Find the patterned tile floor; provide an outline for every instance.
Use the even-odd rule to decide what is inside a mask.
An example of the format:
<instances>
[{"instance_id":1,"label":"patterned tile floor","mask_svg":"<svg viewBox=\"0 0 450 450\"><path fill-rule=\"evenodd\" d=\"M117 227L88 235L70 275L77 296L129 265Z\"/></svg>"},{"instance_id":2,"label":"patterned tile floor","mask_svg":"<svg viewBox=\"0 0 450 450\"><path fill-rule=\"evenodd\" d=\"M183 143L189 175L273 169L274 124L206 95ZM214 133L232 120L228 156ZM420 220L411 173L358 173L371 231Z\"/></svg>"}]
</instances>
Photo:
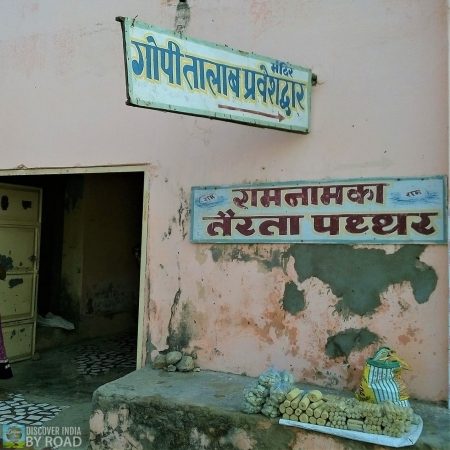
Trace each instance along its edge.
<instances>
[{"instance_id":1,"label":"patterned tile floor","mask_svg":"<svg viewBox=\"0 0 450 450\"><path fill-rule=\"evenodd\" d=\"M46 360L44 355L42 361L25 361L21 364L29 369L23 369L22 378L24 373L35 373L31 380L37 380L38 384L48 382L48 372L60 373L57 368L50 364L66 365L72 366L79 376L70 380L82 379L83 384L88 383L93 384L87 380L94 380L109 371L120 376L136 369L136 338L128 335L111 338L102 338L93 340L86 344L79 344L57 350L68 356L54 357L50 360ZM41 400L34 403L26 399L23 394L15 393L10 393L6 400L0 401L0 424L6 424L17 423L29 426L40 426L53 419L68 406L61 406L65 400L58 402L60 406L56 406L46 402L43 396ZM20 392L26 386L20 382L20 366L16 365L15 370L16 388L12 387L12 391ZM55 379L49 392L54 396L56 384L61 384L61 390L65 391L63 386L64 380ZM37 367L44 365L45 371L41 373ZM36 388L29 391L34 397L37 393ZM91 392L87 398L87 402L90 403ZM66 386L67 393L72 388ZM76 382L72 390L76 389Z\"/></svg>"},{"instance_id":2,"label":"patterned tile floor","mask_svg":"<svg viewBox=\"0 0 450 450\"><path fill-rule=\"evenodd\" d=\"M96 375L107 372L112 369L124 369L135 370L136 366L136 339L129 336L119 338L106 340L100 345L95 345L91 344L80 347L78 354L74 359L78 373L85 375Z\"/></svg>"},{"instance_id":3,"label":"patterned tile floor","mask_svg":"<svg viewBox=\"0 0 450 450\"><path fill-rule=\"evenodd\" d=\"M0 423L3 424L20 423L20 424L37 426L42 425L46 422L52 419L67 406L63 407L58 407L45 403L30 403L24 399L23 394L10 394L8 400L0 401Z\"/></svg>"}]
</instances>

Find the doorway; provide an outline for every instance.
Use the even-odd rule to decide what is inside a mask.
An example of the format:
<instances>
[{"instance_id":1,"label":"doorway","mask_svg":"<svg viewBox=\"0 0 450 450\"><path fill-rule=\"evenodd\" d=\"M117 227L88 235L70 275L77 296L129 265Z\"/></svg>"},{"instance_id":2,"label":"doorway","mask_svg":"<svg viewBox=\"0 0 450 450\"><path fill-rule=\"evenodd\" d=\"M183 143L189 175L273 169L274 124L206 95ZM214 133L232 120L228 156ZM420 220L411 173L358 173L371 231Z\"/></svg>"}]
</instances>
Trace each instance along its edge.
<instances>
[{"instance_id":1,"label":"doorway","mask_svg":"<svg viewBox=\"0 0 450 450\"><path fill-rule=\"evenodd\" d=\"M128 332L137 333L140 289L141 255L143 219L144 171L137 171L46 174L17 175L5 176L0 172L0 183L42 188L42 210L39 267L39 279L37 293L37 312L40 317L58 316L76 325L74 332L66 333L54 330L65 330L59 327L39 327L36 338L36 350L40 351L64 343L71 343L84 339Z\"/></svg>"},{"instance_id":2,"label":"doorway","mask_svg":"<svg viewBox=\"0 0 450 450\"><path fill-rule=\"evenodd\" d=\"M143 165L113 168L53 169L8 171L0 171L0 183L38 188L42 191L42 209L36 313L37 320L34 357L13 364L14 378L0 385L0 390L11 396L2 406L10 417L3 416L1 423L22 423L26 425L38 425L49 419L51 425L71 426L83 419L83 436L86 431L92 393L99 386L141 367L144 308L144 283L146 268L147 213L149 176ZM51 412L39 406L44 404L51 405Z\"/></svg>"}]
</instances>

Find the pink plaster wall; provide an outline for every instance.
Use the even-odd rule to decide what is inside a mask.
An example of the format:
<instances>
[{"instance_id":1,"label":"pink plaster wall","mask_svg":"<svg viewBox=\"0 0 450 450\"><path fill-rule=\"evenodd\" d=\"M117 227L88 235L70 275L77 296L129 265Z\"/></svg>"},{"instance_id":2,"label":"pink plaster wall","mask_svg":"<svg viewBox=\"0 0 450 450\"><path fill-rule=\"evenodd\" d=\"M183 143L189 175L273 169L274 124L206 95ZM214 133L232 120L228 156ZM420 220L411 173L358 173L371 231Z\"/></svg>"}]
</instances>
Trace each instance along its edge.
<instances>
[{"instance_id":1,"label":"pink plaster wall","mask_svg":"<svg viewBox=\"0 0 450 450\"><path fill-rule=\"evenodd\" d=\"M434 400L447 398L447 255L445 246L430 246L421 257L438 273L438 285L427 304L417 305L408 283L393 285L382 296L386 299L370 321L355 316L345 323L329 311L336 298L318 278L304 281L308 308L297 317L286 316L279 304L285 282L294 278L291 261L286 268L267 269L257 259L247 262L214 262L208 245L192 245L188 238L188 198L191 185L306 179L434 175L448 172L447 10L445 0L310 1L302 0L190 0L191 20L186 34L311 67L320 79L313 92L311 134L304 136L136 108L126 107L121 34L115 15L130 16L167 28L173 28L177 1L107 0L69 2L58 0L3 0L0 36L0 89L2 101L0 112L1 168L111 165L141 163L152 164L150 202L148 269L149 288L146 315L151 343L159 350L165 349L171 309L176 293L181 290L173 324L180 318L184 304L192 327L190 349L197 348L201 367L256 375L270 364L292 369L298 378L348 388L356 386L362 364L372 347L349 358L350 368L324 356L325 329L368 326L412 364L414 370L406 379L414 396ZM263 255L284 246L260 246L257 250ZM398 309L399 301L409 305L406 311Z\"/></svg>"}]
</instances>

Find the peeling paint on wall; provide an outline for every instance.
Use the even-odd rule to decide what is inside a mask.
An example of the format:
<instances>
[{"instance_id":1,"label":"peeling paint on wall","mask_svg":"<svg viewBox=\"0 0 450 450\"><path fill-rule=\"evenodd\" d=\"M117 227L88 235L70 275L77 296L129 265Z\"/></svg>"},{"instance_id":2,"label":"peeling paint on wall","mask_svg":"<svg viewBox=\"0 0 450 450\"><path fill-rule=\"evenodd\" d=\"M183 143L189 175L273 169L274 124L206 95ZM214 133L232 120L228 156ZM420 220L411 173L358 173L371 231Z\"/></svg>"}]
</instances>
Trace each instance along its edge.
<instances>
[{"instance_id":1,"label":"peeling paint on wall","mask_svg":"<svg viewBox=\"0 0 450 450\"><path fill-rule=\"evenodd\" d=\"M23 278L12 278L14 279L10 279L8 284L9 286L9 288L13 288L24 283L24 282Z\"/></svg>"},{"instance_id":2,"label":"peeling paint on wall","mask_svg":"<svg viewBox=\"0 0 450 450\"><path fill-rule=\"evenodd\" d=\"M371 249L356 249L346 245L330 245L296 244L291 247L287 253L295 259L294 265L300 283L311 277L316 277L329 285L335 295L340 298L335 310L342 315L357 314L362 316L372 314L380 305L380 296L390 285L406 281L411 283L414 296L418 303L427 302L437 283L437 275L433 268L420 261L420 256L426 248L422 245L408 245L401 248L394 254L388 255L383 250Z\"/></svg>"},{"instance_id":3,"label":"peeling paint on wall","mask_svg":"<svg viewBox=\"0 0 450 450\"><path fill-rule=\"evenodd\" d=\"M12 270L13 268L13 262L12 258L4 255L0 255L0 280L5 280L7 271Z\"/></svg>"},{"instance_id":4,"label":"peeling paint on wall","mask_svg":"<svg viewBox=\"0 0 450 450\"><path fill-rule=\"evenodd\" d=\"M282 305L283 309L287 311L293 315L297 314L304 309L306 305L304 296L304 292L299 290L297 286L294 282L291 281L285 284L285 288L282 300Z\"/></svg>"},{"instance_id":5,"label":"peeling paint on wall","mask_svg":"<svg viewBox=\"0 0 450 450\"><path fill-rule=\"evenodd\" d=\"M286 253L282 250L271 247L267 250L267 245L263 251L258 244L244 245L214 245L210 247L211 254L214 262L232 262L239 261L246 262L255 261L269 271L277 267L285 267L287 262Z\"/></svg>"},{"instance_id":6,"label":"peeling paint on wall","mask_svg":"<svg viewBox=\"0 0 450 450\"><path fill-rule=\"evenodd\" d=\"M363 316L372 314L380 305L380 295L391 285L407 281L411 284L416 301L420 304L428 301L437 284L437 275L433 268L418 259L425 249L424 245L406 245L393 254L388 254L382 250L374 248L354 248L348 245L332 245L296 244L288 247L286 251L265 246L261 249L258 245L219 245L209 247L214 262L248 262L255 261L268 271L278 267L285 269L290 256L294 259L294 267L300 283L314 276L329 285L334 294L341 299L336 305L336 311L344 316L355 314ZM291 301L294 287L290 286L287 293ZM291 308L292 302L287 301L287 306ZM305 292L298 290L299 294L304 296ZM283 296L283 306L285 301Z\"/></svg>"},{"instance_id":7,"label":"peeling paint on wall","mask_svg":"<svg viewBox=\"0 0 450 450\"><path fill-rule=\"evenodd\" d=\"M326 354L331 358L344 357L346 361L350 353L356 350L360 350L378 341L379 337L366 328L356 329L350 328L327 338L325 350Z\"/></svg>"}]
</instances>

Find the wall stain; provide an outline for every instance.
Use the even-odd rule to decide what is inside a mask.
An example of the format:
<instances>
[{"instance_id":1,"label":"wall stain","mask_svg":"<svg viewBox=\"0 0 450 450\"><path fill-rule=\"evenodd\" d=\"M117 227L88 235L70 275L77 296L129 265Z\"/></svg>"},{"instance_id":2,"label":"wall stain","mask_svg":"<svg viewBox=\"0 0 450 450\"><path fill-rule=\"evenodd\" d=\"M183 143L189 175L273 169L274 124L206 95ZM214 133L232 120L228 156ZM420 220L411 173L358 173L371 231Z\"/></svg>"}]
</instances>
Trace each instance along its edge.
<instances>
[{"instance_id":1,"label":"wall stain","mask_svg":"<svg viewBox=\"0 0 450 450\"><path fill-rule=\"evenodd\" d=\"M87 290L88 300L86 306L86 312L93 314L97 313L108 314L113 314L121 312L134 311L138 304L138 292L133 290L125 289L110 282L95 286L94 286Z\"/></svg>"},{"instance_id":2,"label":"wall stain","mask_svg":"<svg viewBox=\"0 0 450 450\"><path fill-rule=\"evenodd\" d=\"M311 277L316 277L330 286L333 293L340 299L336 306L336 311L345 317L351 314L370 315L380 306L380 295L391 285L409 281L412 287L415 300L420 304L427 302L437 283L437 275L433 268L418 260L425 249L425 245L406 245L393 254L386 254L383 250L373 249L355 249L347 245L330 245L294 244L286 253L294 258L294 266L298 276L298 280L302 282Z\"/></svg>"},{"instance_id":3,"label":"wall stain","mask_svg":"<svg viewBox=\"0 0 450 450\"><path fill-rule=\"evenodd\" d=\"M196 284L197 290L197 294L199 299L205 299L205 286L202 279L202 281L197 281Z\"/></svg>"},{"instance_id":4,"label":"wall stain","mask_svg":"<svg viewBox=\"0 0 450 450\"><path fill-rule=\"evenodd\" d=\"M272 10L270 2L266 0L252 0L250 4L250 10L251 16L250 14L251 19L254 24L266 25L270 20L273 14L273 10Z\"/></svg>"},{"instance_id":5,"label":"wall stain","mask_svg":"<svg viewBox=\"0 0 450 450\"><path fill-rule=\"evenodd\" d=\"M294 315L298 314L300 311L304 310L306 305L304 296L304 292L299 290L294 282L290 281L285 284L285 288L283 296L281 302L283 309Z\"/></svg>"},{"instance_id":6,"label":"wall stain","mask_svg":"<svg viewBox=\"0 0 450 450\"><path fill-rule=\"evenodd\" d=\"M258 244L240 245L230 245L214 245L209 248L214 262L248 262L255 261L261 265L268 271L278 267L285 268L288 260L288 255L282 250L271 247L269 248L261 249Z\"/></svg>"},{"instance_id":7,"label":"wall stain","mask_svg":"<svg viewBox=\"0 0 450 450\"><path fill-rule=\"evenodd\" d=\"M70 179L67 183L65 192L64 207L65 211L69 212L75 209L79 201L83 198L84 190L84 179L82 175L71 175Z\"/></svg>"},{"instance_id":8,"label":"wall stain","mask_svg":"<svg viewBox=\"0 0 450 450\"><path fill-rule=\"evenodd\" d=\"M190 212L188 198L183 188L180 188L180 205L177 212L177 222L182 234L183 241L187 236L188 232L187 229L188 217Z\"/></svg>"},{"instance_id":9,"label":"wall stain","mask_svg":"<svg viewBox=\"0 0 450 450\"><path fill-rule=\"evenodd\" d=\"M59 288L59 292L58 296L59 300L59 310L55 313L64 313L64 317L69 320L77 323L79 322L80 314L79 306L80 300L79 298L74 298L71 292L72 290L72 285L70 281L66 278L62 276L61 281Z\"/></svg>"},{"instance_id":10,"label":"wall stain","mask_svg":"<svg viewBox=\"0 0 450 450\"><path fill-rule=\"evenodd\" d=\"M0 254L0 280L5 280L8 271L13 269L13 261L11 257L3 255Z\"/></svg>"},{"instance_id":11,"label":"wall stain","mask_svg":"<svg viewBox=\"0 0 450 450\"><path fill-rule=\"evenodd\" d=\"M175 32L181 35L184 33L190 21L190 8L187 2L183 1L183 2L180 1L177 5L176 9L175 24L174 23L175 28Z\"/></svg>"},{"instance_id":12,"label":"wall stain","mask_svg":"<svg viewBox=\"0 0 450 450\"><path fill-rule=\"evenodd\" d=\"M399 300L398 303L399 306L401 311L401 314L407 311L410 307L407 303L402 300Z\"/></svg>"},{"instance_id":13,"label":"wall stain","mask_svg":"<svg viewBox=\"0 0 450 450\"><path fill-rule=\"evenodd\" d=\"M407 335L399 335L398 338L399 343L403 345L406 345L411 341L411 337Z\"/></svg>"},{"instance_id":14,"label":"wall stain","mask_svg":"<svg viewBox=\"0 0 450 450\"><path fill-rule=\"evenodd\" d=\"M297 356L300 350L299 343L299 328L297 324L291 326L286 320L287 314L280 305L279 294L272 292L267 301L267 306L258 319L248 316L241 316L237 323L243 328L249 330L263 342L272 345L276 340L283 339L287 339L286 355Z\"/></svg>"},{"instance_id":15,"label":"wall stain","mask_svg":"<svg viewBox=\"0 0 450 450\"><path fill-rule=\"evenodd\" d=\"M334 373L328 370L323 371L316 368L312 368L313 375L310 377L316 381L320 380L321 384L327 387L335 387L339 385L340 381L338 376Z\"/></svg>"},{"instance_id":16,"label":"wall stain","mask_svg":"<svg viewBox=\"0 0 450 450\"><path fill-rule=\"evenodd\" d=\"M12 278L14 279L10 279L8 283L9 287L9 288L13 288L24 283L24 282L23 278Z\"/></svg>"},{"instance_id":17,"label":"wall stain","mask_svg":"<svg viewBox=\"0 0 450 450\"><path fill-rule=\"evenodd\" d=\"M153 344L151 336L151 332L147 334L146 347L146 362L147 364L151 362L151 355L153 351L157 350L157 347Z\"/></svg>"},{"instance_id":18,"label":"wall stain","mask_svg":"<svg viewBox=\"0 0 450 450\"><path fill-rule=\"evenodd\" d=\"M1 197L0 206L1 204L1 209L5 211L9 208L9 200L8 196L4 195Z\"/></svg>"},{"instance_id":19,"label":"wall stain","mask_svg":"<svg viewBox=\"0 0 450 450\"><path fill-rule=\"evenodd\" d=\"M168 326L168 334L166 342L170 350L181 350L187 348L190 342L192 335L190 327L190 312L189 305L185 303L182 307L180 320L177 327L174 325L175 315L180 301L181 293L181 289L178 288L171 307L171 313Z\"/></svg>"},{"instance_id":20,"label":"wall stain","mask_svg":"<svg viewBox=\"0 0 450 450\"><path fill-rule=\"evenodd\" d=\"M203 264L206 262L207 258L207 253L206 248L198 244L197 245L195 249L195 257L197 261L199 264Z\"/></svg>"},{"instance_id":21,"label":"wall stain","mask_svg":"<svg viewBox=\"0 0 450 450\"><path fill-rule=\"evenodd\" d=\"M167 239L171 236L172 232L172 227L170 224L166 232L164 232L162 239L163 241Z\"/></svg>"},{"instance_id":22,"label":"wall stain","mask_svg":"<svg viewBox=\"0 0 450 450\"><path fill-rule=\"evenodd\" d=\"M328 338L325 348L325 352L329 357L334 359L340 357L344 357L346 362L351 352L357 350L361 350L370 345L379 341L379 337L375 334L366 328L357 329L353 328L348 329L340 332Z\"/></svg>"}]
</instances>

